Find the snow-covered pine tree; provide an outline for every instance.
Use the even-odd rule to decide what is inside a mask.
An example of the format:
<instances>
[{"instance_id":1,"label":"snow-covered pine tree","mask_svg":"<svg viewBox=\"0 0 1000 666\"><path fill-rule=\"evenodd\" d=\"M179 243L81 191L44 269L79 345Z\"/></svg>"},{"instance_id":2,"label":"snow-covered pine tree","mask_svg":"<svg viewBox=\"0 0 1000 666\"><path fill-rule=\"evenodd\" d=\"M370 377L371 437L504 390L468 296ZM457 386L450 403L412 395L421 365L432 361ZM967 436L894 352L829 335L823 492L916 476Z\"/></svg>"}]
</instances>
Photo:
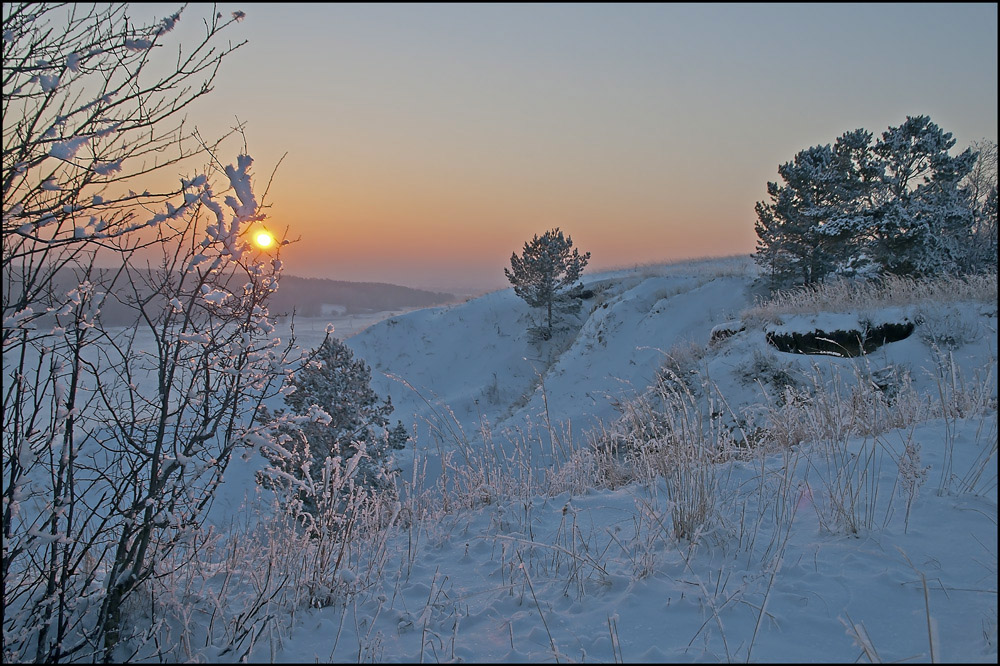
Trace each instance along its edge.
<instances>
[{"instance_id":1,"label":"snow-covered pine tree","mask_svg":"<svg viewBox=\"0 0 1000 666\"><path fill-rule=\"evenodd\" d=\"M815 146L799 152L792 161L779 166L778 171L785 185L768 182L769 203L758 202L756 206L757 220L755 227L758 237L756 261L769 271L772 288L820 282L831 274L860 268L851 264L851 258L858 256L857 240L863 235L866 217L857 204L872 176L866 148L871 136L862 129L843 134L834 145Z\"/></svg>"},{"instance_id":2,"label":"snow-covered pine tree","mask_svg":"<svg viewBox=\"0 0 1000 666\"><path fill-rule=\"evenodd\" d=\"M582 287L578 281L591 255L589 251L582 255L573 246L572 237L564 236L558 227L546 232L540 237L535 235L531 241L525 243L522 255L511 254L511 269L504 268L504 273L513 286L516 294L531 307L545 309L545 323L534 328L533 332L545 341L551 338L554 326L562 315L577 311L580 306L578 295Z\"/></svg>"},{"instance_id":3,"label":"snow-covered pine tree","mask_svg":"<svg viewBox=\"0 0 1000 666\"><path fill-rule=\"evenodd\" d=\"M874 199L873 257L883 272L914 277L960 272L967 267L974 223L973 206L969 193L958 186L972 170L977 156L970 148L953 158L948 152L955 144L952 134L944 131L926 116L908 117L902 125L888 128L873 148L881 167L880 181Z\"/></svg>"},{"instance_id":4,"label":"snow-covered pine tree","mask_svg":"<svg viewBox=\"0 0 1000 666\"><path fill-rule=\"evenodd\" d=\"M772 289L814 283L833 275L870 275L884 273L919 276L967 271L982 263L978 258L982 253L972 235L977 228L976 201L968 185L962 186L977 158L971 149L953 157L948 152L955 142L926 116L908 117L900 127L890 127L873 146L871 133L861 129L843 134L833 146L816 146L798 153L792 162L778 166L784 185L768 182L769 202L757 202L755 227L758 237L756 260L769 274Z\"/></svg>"},{"instance_id":5,"label":"snow-covered pine tree","mask_svg":"<svg viewBox=\"0 0 1000 666\"><path fill-rule=\"evenodd\" d=\"M288 474L307 482L306 487L320 488L327 458L339 458L344 464L360 455L354 462L354 485L372 491L383 491L391 488L392 466L392 451L404 448L409 437L401 421L390 429L388 416L394 411L390 399L381 400L371 386L371 369L363 360L354 358L352 349L328 332L322 343L308 355L310 360L297 371L291 382L292 391L284 395L284 401L292 415L302 418L281 427L284 441L288 443L286 450L262 449L278 477ZM273 476L266 469L257 479L266 487L274 487ZM305 498L305 507L313 509L316 501ZM304 478L307 469L311 479L311 484Z\"/></svg>"}]
</instances>

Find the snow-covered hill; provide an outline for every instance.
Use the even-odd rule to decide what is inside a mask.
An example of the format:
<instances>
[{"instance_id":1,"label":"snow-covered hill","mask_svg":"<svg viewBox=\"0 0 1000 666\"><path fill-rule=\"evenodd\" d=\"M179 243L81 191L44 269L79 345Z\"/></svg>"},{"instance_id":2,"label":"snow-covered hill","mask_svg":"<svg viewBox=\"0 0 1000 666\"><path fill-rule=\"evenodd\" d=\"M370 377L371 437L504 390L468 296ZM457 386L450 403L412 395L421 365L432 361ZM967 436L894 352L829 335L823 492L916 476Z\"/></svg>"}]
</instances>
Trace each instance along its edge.
<instances>
[{"instance_id":1,"label":"snow-covered hill","mask_svg":"<svg viewBox=\"0 0 1000 666\"><path fill-rule=\"evenodd\" d=\"M321 544L277 527L234 529L224 562L240 562L227 586L226 610L211 630L197 630L176 657L272 661L629 662L720 661L752 662L955 661L995 663L997 656L997 316L995 276L977 290L952 281L938 294L901 293L847 298L797 296L776 304L756 304L752 291L753 267L747 258L687 263L592 275L584 283L593 292L566 333L544 344L530 341L531 311L508 289L457 305L393 315L346 340L372 366L375 389L392 397L396 417L413 428L414 440L398 457L401 495L352 531L333 531ZM906 334L858 357L781 352L767 338L795 334L848 341L852 330L868 336L868 349L885 340L886 323ZM237 492L252 486L253 461L235 460L216 508L235 526Z\"/></svg>"},{"instance_id":2,"label":"snow-covered hill","mask_svg":"<svg viewBox=\"0 0 1000 666\"><path fill-rule=\"evenodd\" d=\"M418 444L433 458L439 444L433 441L436 433L457 431L473 442L485 423L493 432L539 424L546 418L581 435L602 421L615 418L617 403L642 391L653 382L668 353L675 346L707 344L714 325L733 318L752 303L751 287L753 268L748 258L694 262L592 275L582 281L594 295L582 301L580 313L568 319L569 330L547 342L532 343L528 331L535 313L508 288L454 306L421 310L382 321L349 338L347 344L373 367L373 385L380 394L391 396L397 418L416 428Z\"/></svg>"},{"instance_id":3,"label":"snow-covered hill","mask_svg":"<svg viewBox=\"0 0 1000 666\"><path fill-rule=\"evenodd\" d=\"M873 303L831 312L786 313L779 321L756 321L748 330L739 320L741 313L753 314L755 268L747 256L663 265L587 276L582 282L592 293L560 338L533 344L528 333L533 312L510 288L453 306L421 310L381 321L346 340L350 347L373 367L373 385L381 395L391 395L397 417L417 433L415 450L433 461L444 439L464 438L474 446L484 425L492 433L551 422L582 440L596 427L620 416L620 403L645 392L665 366L704 374L736 412L786 388L774 385L774 375L807 382L817 368L851 382L859 375L907 375L919 393L935 392L942 352L947 354L960 376L970 378L986 369L982 360L996 357L996 303L944 303L935 301L913 302L902 306ZM766 342L768 333L855 330L891 322L920 322L909 337L857 358L782 353ZM724 342L709 345L714 328L744 327ZM405 464L414 451L399 456ZM996 398L996 375L990 381Z\"/></svg>"}]
</instances>

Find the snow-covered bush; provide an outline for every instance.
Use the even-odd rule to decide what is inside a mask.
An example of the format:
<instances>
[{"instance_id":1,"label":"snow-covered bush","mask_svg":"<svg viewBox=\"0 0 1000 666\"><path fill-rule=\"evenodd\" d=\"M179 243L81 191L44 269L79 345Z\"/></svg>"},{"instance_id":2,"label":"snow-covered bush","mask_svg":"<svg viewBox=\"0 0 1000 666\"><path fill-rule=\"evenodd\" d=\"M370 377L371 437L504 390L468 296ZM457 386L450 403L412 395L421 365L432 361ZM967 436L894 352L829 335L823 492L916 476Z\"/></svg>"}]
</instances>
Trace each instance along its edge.
<instances>
[{"instance_id":1,"label":"snow-covered bush","mask_svg":"<svg viewBox=\"0 0 1000 666\"><path fill-rule=\"evenodd\" d=\"M706 347L692 342L678 342L671 346L664 354L663 364L656 372L654 384L678 385L686 391L697 393L701 391L700 381L698 377L699 364L708 351Z\"/></svg>"},{"instance_id":2,"label":"snow-covered bush","mask_svg":"<svg viewBox=\"0 0 1000 666\"><path fill-rule=\"evenodd\" d=\"M737 368L741 381L747 384L755 384L759 382L767 390L772 391L778 403L783 403L788 399L789 391L793 392L801 387L801 379L797 377L794 369L790 364L781 362L774 352L755 349L751 357Z\"/></svg>"},{"instance_id":3,"label":"snow-covered bush","mask_svg":"<svg viewBox=\"0 0 1000 666\"><path fill-rule=\"evenodd\" d=\"M610 454L632 470L635 478L646 480L662 479L669 508L669 531L671 537L696 542L702 533L711 527L717 512L718 481L716 461L729 457L734 448L734 439L720 418L719 406L701 392L696 393L687 387L684 380L664 368L653 387L643 394L621 404L622 416L615 423L603 426L592 447L597 456ZM617 483L628 475L606 461L597 468L614 474L614 478L600 481Z\"/></svg>"},{"instance_id":4,"label":"snow-covered bush","mask_svg":"<svg viewBox=\"0 0 1000 666\"><path fill-rule=\"evenodd\" d=\"M335 495L350 494L355 488L374 493L394 491L392 451L404 449L408 435L401 422L390 428L388 417L394 409L389 399L381 400L371 387L371 370L363 360L354 358L353 352L329 330L323 342L306 357L306 361L295 374L283 396L289 411L279 410L274 415L278 423L276 444L262 449L270 465L258 474L258 480L264 487L295 487L299 498L308 511L318 512L325 503L336 503L337 497L327 497L328 492L336 490ZM338 478L343 473L348 482L330 484L331 475Z\"/></svg>"},{"instance_id":5,"label":"snow-covered bush","mask_svg":"<svg viewBox=\"0 0 1000 666\"><path fill-rule=\"evenodd\" d=\"M928 345L946 350L954 350L979 338L983 334L981 322L962 317L958 308L953 304L928 304L918 308L915 318L917 329L921 339Z\"/></svg>"}]
</instances>

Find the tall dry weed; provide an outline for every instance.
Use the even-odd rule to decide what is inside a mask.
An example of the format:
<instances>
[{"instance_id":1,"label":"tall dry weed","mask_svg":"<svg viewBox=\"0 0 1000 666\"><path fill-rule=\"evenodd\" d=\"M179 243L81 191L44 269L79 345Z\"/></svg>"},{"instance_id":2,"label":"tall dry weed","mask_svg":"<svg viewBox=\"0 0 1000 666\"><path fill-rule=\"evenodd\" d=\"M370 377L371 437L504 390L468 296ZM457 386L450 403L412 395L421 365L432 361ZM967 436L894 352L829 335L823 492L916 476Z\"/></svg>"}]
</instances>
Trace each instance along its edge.
<instances>
[{"instance_id":1,"label":"tall dry weed","mask_svg":"<svg viewBox=\"0 0 1000 666\"><path fill-rule=\"evenodd\" d=\"M868 281L842 279L778 292L757 301L755 305L741 312L741 319L749 323L765 323L778 321L782 315L808 314L812 315L824 312L864 311L881 308L934 303L952 303L966 301L996 304L997 298L997 273L993 273L962 276L942 276L918 279L896 276L888 276Z\"/></svg>"}]
</instances>

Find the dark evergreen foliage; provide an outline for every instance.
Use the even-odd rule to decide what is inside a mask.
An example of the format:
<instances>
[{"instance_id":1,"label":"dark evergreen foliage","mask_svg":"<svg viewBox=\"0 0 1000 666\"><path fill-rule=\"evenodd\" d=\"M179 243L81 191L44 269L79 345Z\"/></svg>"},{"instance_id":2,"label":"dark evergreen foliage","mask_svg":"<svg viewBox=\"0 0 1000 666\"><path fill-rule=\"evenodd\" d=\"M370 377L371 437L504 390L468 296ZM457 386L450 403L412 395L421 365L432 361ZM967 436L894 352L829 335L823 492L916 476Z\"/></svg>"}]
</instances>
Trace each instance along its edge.
<instances>
[{"instance_id":1,"label":"dark evergreen foliage","mask_svg":"<svg viewBox=\"0 0 1000 666\"><path fill-rule=\"evenodd\" d=\"M531 241L525 243L522 255L511 254L511 269L504 269L504 273L514 287L515 293L531 307L544 309L544 322L532 331L543 340L551 338L555 326L563 314L579 311L582 286L577 282L591 255L587 252L582 255L573 246L572 237L564 236L558 227L540 237L535 235Z\"/></svg>"},{"instance_id":2,"label":"dark evergreen foliage","mask_svg":"<svg viewBox=\"0 0 1000 666\"><path fill-rule=\"evenodd\" d=\"M945 273L969 272L983 268L983 254L973 233L977 223L975 196L963 182L976 164L977 154L970 149L954 157L948 153L956 141L925 116L908 117L902 125L888 128L873 144L873 135L862 128L844 134L832 145L810 147L777 168L784 184L768 182L769 202L757 202L755 228L758 238L755 260L766 269L772 289L813 284L834 276L848 276L890 274L920 277Z\"/></svg>"},{"instance_id":3,"label":"dark evergreen foliage","mask_svg":"<svg viewBox=\"0 0 1000 666\"><path fill-rule=\"evenodd\" d=\"M327 458L338 458L345 464L363 451L362 458L357 461L355 485L373 490L384 490L390 486L392 451L404 448L409 436L401 421L390 428L388 418L394 409L389 398L382 401L370 385L371 369L363 360L354 358L353 353L342 341L328 334L322 343L312 352L311 358L290 382L295 390L283 397L292 415L304 417L300 423L283 426L283 432L290 445L286 451L263 450L273 467L303 480L307 470L313 481L319 485ZM267 487L267 474L257 477Z\"/></svg>"}]
</instances>

